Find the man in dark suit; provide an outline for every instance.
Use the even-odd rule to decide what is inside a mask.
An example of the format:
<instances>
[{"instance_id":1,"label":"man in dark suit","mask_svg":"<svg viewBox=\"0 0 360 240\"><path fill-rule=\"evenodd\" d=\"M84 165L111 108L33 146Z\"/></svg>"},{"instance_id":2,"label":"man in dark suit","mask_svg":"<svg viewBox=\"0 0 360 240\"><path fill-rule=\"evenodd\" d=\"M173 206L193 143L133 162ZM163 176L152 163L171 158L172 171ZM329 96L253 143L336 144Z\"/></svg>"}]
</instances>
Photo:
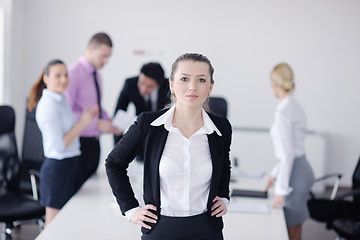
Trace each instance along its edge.
<instances>
[{"instance_id":1,"label":"man in dark suit","mask_svg":"<svg viewBox=\"0 0 360 240\"><path fill-rule=\"evenodd\" d=\"M127 79L126 80L117 102L115 111L114 115L120 109L126 111L128 106L131 102L135 105L136 111L136 116L143 112L150 111L159 110L165 107L170 101L170 93L168 80L164 76L164 71L160 64L153 62L149 62L151 63L144 64L141 68L139 76ZM120 137L114 137L115 145L120 139Z\"/></svg>"},{"instance_id":2,"label":"man in dark suit","mask_svg":"<svg viewBox=\"0 0 360 240\"><path fill-rule=\"evenodd\" d=\"M126 111L130 102L134 103L136 110L136 116L145 111L161 110L168 102L169 104L170 97L168 80L164 76L164 71L160 64L151 62L146 64L142 66L139 76L127 79L126 80L117 102L115 113L120 109Z\"/></svg>"}]
</instances>

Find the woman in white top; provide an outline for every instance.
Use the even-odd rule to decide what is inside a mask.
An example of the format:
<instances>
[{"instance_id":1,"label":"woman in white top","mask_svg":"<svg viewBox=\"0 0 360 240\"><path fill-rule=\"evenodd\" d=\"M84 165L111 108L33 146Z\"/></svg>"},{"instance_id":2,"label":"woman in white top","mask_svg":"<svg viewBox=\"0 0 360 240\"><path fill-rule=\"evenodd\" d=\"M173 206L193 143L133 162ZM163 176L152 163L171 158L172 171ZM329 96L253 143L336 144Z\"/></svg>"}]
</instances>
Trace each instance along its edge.
<instances>
[{"instance_id":1,"label":"woman in white top","mask_svg":"<svg viewBox=\"0 0 360 240\"><path fill-rule=\"evenodd\" d=\"M275 96L280 99L275 115L273 124L270 131L271 138L274 146L274 152L276 157L279 161L274 167L266 189L267 190L273 185L275 185L275 197L273 207L278 208L284 208L285 217L290 240L301 239L301 225L309 216L307 205L307 198L311 187L314 181L313 172L306 158L304 146L304 142L306 134L306 117L303 109L297 102L292 94L295 86L293 72L289 65L284 62L274 67L270 76L272 89Z\"/></svg>"},{"instance_id":2,"label":"woman in white top","mask_svg":"<svg viewBox=\"0 0 360 240\"><path fill-rule=\"evenodd\" d=\"M36 114L36 120L42 134L44 153L46 159L41 168L40 173L40 203L46 207L46 213L45 226L47 226L76 191L79 185L77 176L79 172L78 165L80 150L79 135L84 128L91 123L92 119L98 114L98 106L85 109L78 123L63 94L69 82L66 65L61 60L53 60L48 63L40 77L33 86L30 93L28 103L29 112L37 105Z\"/></svg>"},{"instance_id":3,"label":"woman in white top","mask_svg":"<svg viewBox=\"0 0 360 240\"><path fill-rule=\"evenodd\" d=\"M203 107L214 85L213 74L213 69L209 60L203 54L189 53L181 56L174 62L169 82L172 96L174 102L172 108L159 111L141 113L121 140L116 145L106 160L106 169L110 184L122 212L132 222L142 226L142 239L155 239L160 240L171 239L218 240L223 239L222 231L223 225L222 217L227 211L227 206L229 199L230 164L229 155L232 129L229 121L224 117L214 115L205 111ZM135 157L138 152L144 152L144 206L140 206L132 190L126 170L129 164Z\"/></svg>"}]
</instances>

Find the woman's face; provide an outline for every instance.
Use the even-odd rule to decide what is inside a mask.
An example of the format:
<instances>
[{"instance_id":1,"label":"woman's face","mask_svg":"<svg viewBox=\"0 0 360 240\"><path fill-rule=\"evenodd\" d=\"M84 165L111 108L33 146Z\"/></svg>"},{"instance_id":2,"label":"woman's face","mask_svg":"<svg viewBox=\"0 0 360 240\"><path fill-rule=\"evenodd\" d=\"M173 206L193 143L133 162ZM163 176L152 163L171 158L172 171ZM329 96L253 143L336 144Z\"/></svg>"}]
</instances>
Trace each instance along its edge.
<instances>
[{"instance_id":1,"label":"woman's face","mask_svg":"<svg viewBox=\"0 0 360 240\"><path fill-rule=\"evenodd\" d=\"M64 91L67 87L69 82L68 74L66 66L63 64L54 64L56 65L52 65L49 69L49 75L44 75L44 81L46 85L48 90L55 92L60 94L64 92Z\"/></svg>"},{"instance_id":2,"label":"woman's face","mask_svg":"<svg viewBox=\"0 0 360 240\"><path fill-rule=\"evenodd\" d=\"M174 74L174 79L170 79L170 88L173 94L175 94L177 100L177 104L183 105L189 107L201 107L211 92L213 87L214 83L211 83L211 78L209 70L209 65L204 62L197 62L190 60L185 61L179 61L176 72Z\"/></svg>"},{"instance_id":3,"label":"woman's face","mask_svg":"<svg viewBox=\"0 0 360 240\"><path fill-rule=\"evenodd\" d=\"M278 85L276 83L272 82L271 83L271 87L274 95L277 99L279 97L278 94Z\"/></svg>"}]
</instances>

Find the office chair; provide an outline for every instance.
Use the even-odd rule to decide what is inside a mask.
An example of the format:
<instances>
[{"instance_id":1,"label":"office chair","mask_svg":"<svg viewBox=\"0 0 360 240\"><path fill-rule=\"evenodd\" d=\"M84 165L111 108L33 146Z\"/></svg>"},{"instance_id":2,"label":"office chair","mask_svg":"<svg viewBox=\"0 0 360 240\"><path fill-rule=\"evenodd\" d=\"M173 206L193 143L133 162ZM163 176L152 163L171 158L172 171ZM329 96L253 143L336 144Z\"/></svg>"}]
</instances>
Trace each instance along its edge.
<instances>
[{"instance_id":1,"label":"office chair","mask_svg":"<svg viewBox=\"0 0 360 240\"><path fill-rule=\"evenodd\" d=\"M335 219L332 223L332 227L339 237L344 238L350 240L360 240L360 214L358 210L357 212L357 217L353 216L343 217L344 218ZM351 192L354 197L355 195L360 196L360 191L359 189L357 191Z\"/></svg>"},{"instance_id":2,"label":"office chair","mask_svg":"<svg viewBox=\"0 0 360 240\"><path fill-rule=\"evenodd\" d=\"M220 97L209 97L209 104L210 112L216 115L218 115L222 116L227 117L227 102L224 98Z\"/></svg>"},{"instance_id":3,"label":"office chair","mask_svg":"<svg viewBox=\"0 0 360 240\"><path fill-rule=\"evenodd\" d=\"M353 174L352 183L353 181L352 191L345 193L340 196L336 197L336 201L340 202L344 202L347 198L352 197L352 202L356 205L351 209L353 214L348 214L344 216L344 215L336 219L332 223L332 227L339 237L351 240L360 240L360 182L360 156L359 160Z\"/></svg>"},{"instance_id":4,"label":"office chair","mask_svg":"<svg viewBox=\"0 0 360 240\"><path fill-rule=\"evenodd\" d=\"M222 116L227 117L227 101L224 99L226 98L218 97L209 97L209 103L208 101L210 112L210 113ZM233 163L236 168L238 165L238 157L235 156L232 160ZM235 181L233 178L232 181Z\"/></svg>"},{"instance_id":5,"label":"office chair","mask_svg":"<svg viewBox=\"0 0 360 240\"><path fill-rule=\"evenodd\" d=\"M339 221L339 219L346 220L356 221L360 221L359 215L360 209L360 157L355 168L352 178L352 191L336 196L336 192L342 175L340 174L331 174L326 177L320 178L320 181L325 179L329 177L337 177L338 179L335 185L330 199L318 198L317 199L313 193L310 194L310 198L307 202L311 218L312 218L320 222L324 222L327 229L332 229L341 231L340 229L344 226L345 222ZM352 200L347 198L352 195Z\"/></svg>"},{"instance_id":6,"label":"office chair","mask_svg":"<svg viewBox=\"0 0 360 240\"><path fill-rule=\"evenodd\" d=\"M38 189L40 180L39 175L40 169L45 159L43 151L43 145L41 132L36 122L35 116L36 108L30 111L26 108L25 122L23 139L22 148L22 162L25 168L22 174L22 177L20 183L20 188L22 192L27 193L32 193L34 188ZM34 183L34 178L31 182L32 175L36 177L36 185L32 187L31 183Z\"/></svg>"},{"instance_id":7,"label":"office chair","mask_svg":"<svg viewBox=\"0 0 360 240\"><path fill-rule=\"evenodd\" d=\"M22 166L18 156L16 140L14 131L15 127L15 111L9 106L0 106L0 187L0 223L5 224L5 230L0 233L3 237L3 239L11 239L11 229L16 226L18 226L25 221L34 220L38 220L38 223L41 229L43 225L43 217L45 213L45 208L39 204L39 202L31 198L20 193L19 183Z\"/></svg>"}]
</instances>

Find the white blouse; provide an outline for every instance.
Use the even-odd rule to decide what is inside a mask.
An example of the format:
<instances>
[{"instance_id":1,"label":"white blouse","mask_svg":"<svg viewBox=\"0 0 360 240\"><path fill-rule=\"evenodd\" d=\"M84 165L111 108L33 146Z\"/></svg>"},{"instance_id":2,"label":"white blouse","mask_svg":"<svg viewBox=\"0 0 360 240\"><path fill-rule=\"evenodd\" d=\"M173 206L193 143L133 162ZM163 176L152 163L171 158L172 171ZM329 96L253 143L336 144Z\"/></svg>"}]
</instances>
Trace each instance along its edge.
<instances>
[{"instance_id":1,"label":"white blouse","mask_svg":"<svg viewBox=\"0 0 360 240\"><path fill-rule=\"evenodd\" d=\"M151 125L156 126L164 125L164 128L169 132L163 153L160 162L159 170L160 178L161 215L170 216L193 216L207 211L207 202L209 194L212 171L212 163L208 141L207 134L211 134L215 131L220 137L221 134L204 110L202 110L202 114L204 121L204 126L202 127L189 138L185 137L178 128L174 127L172 123L175 105L171 109L154 121Z\"/></svg>"},{"instance_id":2,"label":"white blouse","mask_svg":"<svg viewBox=\"0 0 360 240\"><path fill-rule=\"evenodd\" d=\"M276 177L275 188L275 194L280 195L288 195L293 190L289 185L290 176L292 169L294 159L305 155L304 141L305 139L307 127L306 126L306 117L303 109L294 98L292 95L287 95L279 104L276 111L273 124L270 130L270 135L273 143L275 156L279 161L272 170L272 176Z\"/></svg>"},{"instance_id":3,"label":"white blouse","mask_svg":"<svg viewBox=\"0 0 360 240\"><path fill-rule=\"evenodd\" d=\"M159 126L164 125L164 128L169 132L159 166L160 182L160 190L161 208L160 213L161 215L177 217L190 216L198 215L207 211L207 203L209 195L212 172L212 163L207 135L215 132L220 136L222 136L220 132L210 118L206 112L202 109L202 114L204 122L204 126L202 127L190 137L186 138L179 129L173 126L172 122L175 109L175 104L166 112L151 123L152 126ZM128 210L125 214L129 220L138 207ZM221 198L227 206L229 201L225 198Z\"/></svg>"},{"instance_id":4,"label":"white blouse","mask_svg":"<svg viewBox=\"0 0 360 240\"><path fill-rule=\"evenodd\" d=\"M81 155L79 138L75 138L73 142L67 147L65 147L65 143L63 139L64 135L72 129L77 124L77 120L70 107L67 103L64 96L46 89L44 89L40 100L37 106L36 115L36 120L40 129L42 134L44 154L47 158L51 158L60 160Z\"/></svg>"}]
</instances>

